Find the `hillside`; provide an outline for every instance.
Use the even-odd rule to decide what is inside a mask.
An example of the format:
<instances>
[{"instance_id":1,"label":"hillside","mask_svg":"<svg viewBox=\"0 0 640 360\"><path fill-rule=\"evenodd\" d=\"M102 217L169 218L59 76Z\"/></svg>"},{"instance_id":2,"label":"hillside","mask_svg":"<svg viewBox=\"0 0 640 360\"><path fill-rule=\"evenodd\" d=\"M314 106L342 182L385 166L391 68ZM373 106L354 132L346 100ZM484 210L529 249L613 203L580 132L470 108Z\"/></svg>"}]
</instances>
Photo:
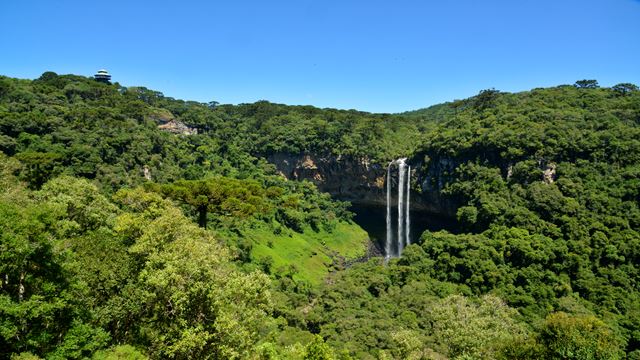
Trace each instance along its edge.
<instances>
[{"instance_id":1,"label":"hillside","mask_svg":"<svg viewBox=\"0 0 640 360\"><path fill-rule=\"evenodd\" d=\"M473 97L401 114L380 114L258 102L238 105L206 104L173 99L147 88L103 84L86 77L45 73L36 81L0 77L0 206L1 216L0 357L27 352L48 358L106 358L117 355L159 358L203 358L512 359L616 359L640 357L640 91L630 83L602 89L591 81L512 94L490 89ZM387 163L402 156L411 167L409 182L415 221L428 216L446 218L447 226L425 225L401 257L384 264L382 257L371 257L369 237L341 199L351 200L382 221Z\"/></svg>"}]
</instances>

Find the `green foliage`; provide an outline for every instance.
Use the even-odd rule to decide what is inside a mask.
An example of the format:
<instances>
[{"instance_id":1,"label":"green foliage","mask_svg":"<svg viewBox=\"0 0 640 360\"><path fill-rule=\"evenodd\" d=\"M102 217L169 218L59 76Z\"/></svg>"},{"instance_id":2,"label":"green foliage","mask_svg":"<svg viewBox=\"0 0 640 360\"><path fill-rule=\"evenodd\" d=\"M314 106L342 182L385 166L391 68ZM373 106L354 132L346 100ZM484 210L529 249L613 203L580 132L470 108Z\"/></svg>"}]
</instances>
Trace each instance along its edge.
<instances>
[{"instance_id":1,"label":"green foliage","mask_svg":"<svg viewBox=\"0 0 640 360\"><path fill-rule=\"evenodd\" d=\"M340 262L357 260L365 256L367 234L355 224L343 222L339 222L331 232L323 231L315 231L308 227L302 232L287 230L279 234L274 234L273 230L263 225L243 232L243 237L252 243L251 256L263 270L277 276L283 276L292 266L295 270L292 276L295 281L316 285L321 284L328 273L345 265Z\"/></svg>"},{"instance_id":2,"label":"green foliage","mask_svg":"<svg viewBox=\"0 0 640 360\"><path fill-rule=\"evenodd\" d=\"M147 360L148 358L142 353L140 351L129 345L120 345L114 347L107 350L102 350L95 353L92 358L94 360Z\"/></svg>"},{"instance_id":3,"label":"green foliage","mask_svg":"<svg viewBox=\"0 0 640 360\"><path fill-rule=\"evenodd\" d=\"M522 340L527 336L525 328L514 319L516 311L505 305L502 300L493 296L485 296L481 298L479 304L470 303L464 296L450 296L435 304L435 306L429 309L429 316L432 322L432 335L434 340L443 346L448 356L454 358L461 356L477 359L487 359L496 358L507 344Z\"/></svg>"},{"instance_id":4,"label":"green foliage","mask_svg":"<svg viewBox=\"0 0 640 360\"><path fill-rule=\"evenodd\" d=\"M475 98L450 104L456 112L446 115L427 137L421 152L414 157L427 159L422 171L424 176L433 176L433 168L444 162L452 165L448 172L438 176L440 195L453 206L462 229L472 234L425 233L422 239L424 248L432 262L413 263L412 268L434 267L429 276L444 281L465 285L473 294L496 293L510 305L519 309L528 323L533 325L551 312L563 309L565 299L579 298L581 313L595 316L613 327L615 340L626 344L625 352L634 352L640 344L635 337L638 327L625 319L634 317L640 295L634 285L637 281L637 252L631 250L640 239L637 169L640 162L640 127L640 97L632 84L621 84L610 89L597 87L597 82L587 81L577 87L565 86L513 94L499 93L492 98L492 106L480 111L473 106Z\"/></svg>"},{"instance_id":5,"label":"green foliage","mask_svg":"<svg viewBox=\"0 0 640 360\"><path fill-rule=\"evenodd\" d=\"M175 100L147 88L102 84L85 77L47 72L34 81L0 77L0 152L0 204L0 357L89 358L338 358L379 359L459 358L517 359L558 358L612 359L637 356L640 351L640 293L637 288L640 258L640 93L636 85L625 83L602 89L595 80L513 94L487 89L473 97L403 114L377 114L274 104L264 101L236 106ZM426 196L437 195L436 205L457 219L456 233L424 232L419 243L406 247L402 257L383 265L381 259L351 264L363 257L366 235L352 220L346 204L334 201L310 183L283 180L265 159L278 153L328 155L366 159L374 166L408 155ZM172 120L199 130L195 135L175 135L157 127Z\"/></svg>"},{"instance_id":6,"label":"green foliage","mask_svg":"<svg viewBox=\"0 0 640 360\"><path fill-rule=\"evenodd\" d=\"M550 314L545 321L541 334L541 340L545 347L546 351L545 358L550 359L582 359L586 360L599 359L619 359L623 358L619 341L608 326L600 320L592 316L583 316L575 317L562 312Z\"/></svg>"},{"instance_id":7,"label":"green foliage","mask_svg":"<svg viewBox=\"0 0 640 360\"><path fill-rule=\"evenodd\" d=\"M313 341L307 345L304 356L304 360L334 360L335 358L332 350L324 341L320 336L316 335Z\"/></svg>"},{"instance_id":8,"label":"green foliage","mask_svg":"<svg viewBox=\"0 0 640 360\"><path fill-rule=\"evenodd\" d=\"M227 251L211 234L197 227L176 208L156 195L137 190L121 191L115 199L123 206L121 211L85 180L63 177L46 184L27 201L28 207L1 202L2 250L0 300L2 348L7 354L28 351L51 358L73 359L86 357L116 341L134 341L144 346L153 357L245 358L252 353L262 334L269 332L271 304L268 277L258 273L245 274L238 271L230 261ZM120 355L103 353L111 357Z\"/></svg>"},{"instance_id":9,"label":"green foliage","mask_svg":"<svg viewBox=\"0 0 640 360\"><path fill-rule=\"evenodd\" d=\"M38 189L50 178L54 175L55 168L56 164L61 157L59 154L53 153L29 152L23 152L16 155L17 159L21 161L25 166L26 169L25 178L28 181L32 188Z\"/></svg>"},{"instance_id":10,"label":"green foliage","mask_svg":"<svg viewBox=\"0 0 640 360\"><path fill-rule=\"evenodd\" d=\"M365 256L367 234L356 225L349 222L350 215L345 209L345 204L333 201L325 194L319 194L312 183L292 183L273 177L265 178L262 184L254 180L243 180L217 176L204 180L181 180L174 183L162 185L147 183L146 188L185 204L194 212L201 227L209 221L217 233L226 238L236 257L244 263L251 263L264 272L275 275L284 267L295 266L295 279L316 285L321 283L323 278L338 261L353 260Z\"/></svg>"},{"instance_id":11,"label":"green foliage","mask_svg":"<svg viewBox=\"0 0 640 360\"><path fill-rule=\"evenodd\" d=\"M575 86L579 88L588 88L586 89L598 88L598 82L595 80L578 80L580 81L576 81Z\"/></svg>"},{"instance_id":12,"label":"green foliage","mask_svg":"<svg viewBox=\"0 0 640 360\"><path fill-rule=\"evenodd\" d=\"M612 87L612 90L618 94L618 95L623 96L627 95L632 92L637 91L639 89L637 85L629 83L621 83Z\"/></svg>"},{"instance_id":13,"label":"green foliage","mask_svg":"<svg viewBox=\"0 0 640 360\"><path fill-rule=\"evenodd\" d=\"M477 221L478 215L478 211L476 207L472 206L466 206L464 207L460 207L457 211L456 217L458 221L466 226L470 227L474 225Z\"/></svg>"},{"instance_id":14,"label":"green foliage","mask_svg":"<svg viewBox=\"0 0 640 360\"><path fill-rule=\"evenodd\" d=\"M201 227L206 228L208 213L213 213L218 218L222 218L243 220L259 212L268 212L265 196L265 192L258 182L249 180L240 180L229 178L217 177L209 180L181 180L169 185L160 186L157 190L167 196L181 201L194 207L198 213L198 222Z\"/></svg>"},{"instance_id":15,"label":"green foliage","mask_svg":"<svg viewBox=\"0 0 640 360\"><path fill-rule=\"evenodd\" d=\"M321 333L335 349L344 351L356 358L375 359L380 349L388 357L400 359L418 359L426 357L452 357L465 356L473 358L507 358L514 353L510 348L531 338L526 326L519 322L518 312L493 295L475 299L450 294L465 291L463 287L459 287L428 277L418 269L430 270L434 261L423 267L422 261L430 261L418 246L412 245L406 249L407 255L399 261L393 261L385 267L375 261L356 266L341 274L336 274L331 285L325 288L315 304L313 310L305 316L308 326L320 327Z\"/></svg>"},{"instance_id":16,"label":"green foliage","mask_svg":"<svg viewBox=\"0 0 640 360\"><path fill-rule=\"evenodd\" d=\"M69 315L72 311L69 301L68 285L61 266L62 259L55 254L49 240L50 234L49 230L54 220L48 208L36 206L25 200L26 206L16 205L3 199L0 203L0 274L0 347L4 356L27 351L35 353L51 350L58 340L57 335L63 332L70 322Z\"/></svg>"},{"instance_id":17,"label":"green foliage","mask_svg":"<svg viewBox=\"0 0 640 360\"><path fill-rule=\"evenodd\" d=\"M18 354L14 354L11 356L11 360L41 360L41 358L37 356L30 353L22 353Z\"/></svg>"},{"instance_id":18,"label":"green foliage","mask_svg":"<svg viewBox=\"0 0 640 360\"><path fill-rule=\"evenodd\" d=\"M95 328L90 325L81 323L76 321L71 326L65 335L61 343L56 347L55 351L46 357L50 359L80 359L85 358L95 352L95 351L104 347L109 343L110 337L108 333L104 330L99 328Z\"/></svg>"}]
</instances>

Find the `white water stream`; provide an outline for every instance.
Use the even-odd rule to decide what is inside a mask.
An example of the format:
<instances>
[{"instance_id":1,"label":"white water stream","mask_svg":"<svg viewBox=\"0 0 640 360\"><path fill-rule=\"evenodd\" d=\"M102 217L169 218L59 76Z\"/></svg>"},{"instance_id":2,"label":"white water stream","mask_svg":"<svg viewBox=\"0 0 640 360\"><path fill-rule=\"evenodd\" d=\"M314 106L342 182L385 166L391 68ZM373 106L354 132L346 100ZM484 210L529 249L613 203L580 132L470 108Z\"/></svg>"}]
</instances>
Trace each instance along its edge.
<instances>
[{"instance_id":1,"label":"white water stream","mask_svg":"<svg viewBox=\"0 0 640 360\"><path fill-rule=\"evenodd\" d=\"M387 207L386 212L386 228L385 259L387 260L392 257L399 257L402 253L404 247L410 245L410 189L411 167L406 164L406 158L401 158L390 163L387 170L386 187L386 203ZM392 194L391 170L395 165L398 169L398 185L397 208L397 218L396 239L393 238L392 219L392 203L391 192Z\"/></svg>"}]
</instances>

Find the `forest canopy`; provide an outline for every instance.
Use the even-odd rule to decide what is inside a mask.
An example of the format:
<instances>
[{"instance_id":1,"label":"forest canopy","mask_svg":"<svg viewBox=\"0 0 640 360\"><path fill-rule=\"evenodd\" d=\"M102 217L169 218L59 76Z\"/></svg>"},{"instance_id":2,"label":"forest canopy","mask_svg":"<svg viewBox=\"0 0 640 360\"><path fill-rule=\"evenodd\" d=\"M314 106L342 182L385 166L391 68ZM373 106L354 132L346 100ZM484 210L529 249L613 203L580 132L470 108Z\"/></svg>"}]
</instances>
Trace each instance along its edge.
<instances>
[{"instance_id":1,"label":"forest canopy","mask_svg":"<svg viewBox=\"0 0 640 360\"><path fill-rule=\"evenodd\" d=\"M47 72L35 80L0 78L0 357L63 359L159 358L188 359L640 359L640 90L630 82L602 88L596 80L579 80L574 84L510 94L490 88L473 97L401 114L381 114L259 102L236 105L176 100L151 89L100 83L85 77ZM427 231L398 258L387 262L370 254L367 234L354 221L347 202L336 201L308 181L286 180L267 159L270 154L314 154L358 157L385 166L391 158L407 157L421 182L412 182L412 190L421 197L432 191L451 207L455 231Z\"/></svg>"}]
</instances>

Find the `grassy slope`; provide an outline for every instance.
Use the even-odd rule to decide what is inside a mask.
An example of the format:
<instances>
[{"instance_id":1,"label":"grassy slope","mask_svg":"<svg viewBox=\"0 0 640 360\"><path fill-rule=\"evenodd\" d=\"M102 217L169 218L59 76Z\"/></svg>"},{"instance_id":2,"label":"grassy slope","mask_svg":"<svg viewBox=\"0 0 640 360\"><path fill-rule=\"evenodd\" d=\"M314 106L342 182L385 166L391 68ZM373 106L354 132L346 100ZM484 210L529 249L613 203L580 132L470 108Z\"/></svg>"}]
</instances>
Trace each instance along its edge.
<instances>
[{"instance_id":1,"label":"grassy slope","mask_svg":"<svg viewBox=\"0 0 640 360\"><path fill-rule=\"evenodd\" d=\"M303 233L289 232L277 235L265 227L256 229L245 235L253 241L252 258L257 259L269 257L273 260L272 269L294 265L299 271L296 277L300 280L304 280L314 285L318 285L329 272L334 260L343 259L355 259L366 255L368 235L361 227L354 223L340 222L335 229L330 233L323 230L316 232L307 228Z\"/></svg>"}]
</instances>

